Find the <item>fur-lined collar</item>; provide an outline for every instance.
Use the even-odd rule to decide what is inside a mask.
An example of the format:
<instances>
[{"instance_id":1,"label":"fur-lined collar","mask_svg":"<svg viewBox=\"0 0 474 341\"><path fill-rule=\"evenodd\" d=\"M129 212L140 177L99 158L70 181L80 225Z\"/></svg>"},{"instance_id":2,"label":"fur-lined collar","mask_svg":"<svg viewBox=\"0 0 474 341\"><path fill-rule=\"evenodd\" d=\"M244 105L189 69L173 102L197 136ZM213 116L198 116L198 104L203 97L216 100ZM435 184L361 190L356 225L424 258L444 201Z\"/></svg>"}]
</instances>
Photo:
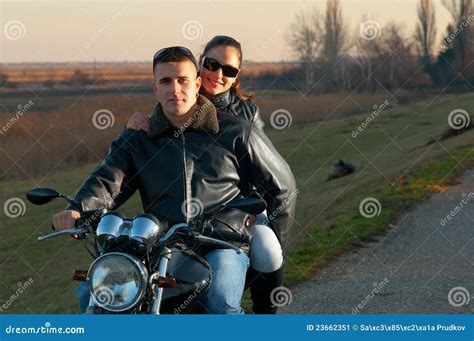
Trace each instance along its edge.
<instances>
[{"instance_id":1,"label":"fur-lined collar","mask_svg":"<svg viewBox=\"0 0 474 341\"><path fill-rule=\"evenodd\" d=\"M207 99L200 94L197 99L197 109L195 115L189 119L189 125L186 125L180 128L174 128L164 114L160 103L157 103L150 119L150 123L148 135L150 137L155 137L160 135L170 129L174 129L183 132L189 127L194 130L203 130L216 135L219 131L219 127L216 109L214 105Z\"/></svg>"}]
</instances>

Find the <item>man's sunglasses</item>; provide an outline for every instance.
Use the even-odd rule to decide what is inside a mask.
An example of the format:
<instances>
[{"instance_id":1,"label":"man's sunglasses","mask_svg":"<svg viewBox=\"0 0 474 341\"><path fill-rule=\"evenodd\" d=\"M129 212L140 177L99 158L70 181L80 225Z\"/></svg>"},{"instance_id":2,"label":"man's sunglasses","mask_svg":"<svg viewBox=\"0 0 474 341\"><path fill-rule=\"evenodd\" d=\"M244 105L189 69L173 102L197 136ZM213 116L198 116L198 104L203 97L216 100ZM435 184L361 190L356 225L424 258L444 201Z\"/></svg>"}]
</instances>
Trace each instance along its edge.
<instances>
[{"instance_id":1,"label":"man's sunglasses","mask_svg":"<svg viewBox=\"0 0 474 341\"><path fill-rule=\"evenodd\" d=\"M163 62L163 61L168 59L173 56L183 56L188 58L196 67L197 69L197 64L196 60L194 56L190 50L184 47L180 46L172 46L174 47L169 47L158 50L155 54L153 58L153 69L155 68L156 64Z\"/></svg>"},{"instance_id":2,"label":"man's sunglasses","mask_svg":"<svg viewBox=\"0 0 474 341\"><path fill-rule=\"evenodd\" d=\"M221 64L216 60L212 58L206 56L203 58L202 65L203 67L210 71L217 71L220 69L222 69L223 76L233 78L237 76L239 72L239 69L234 67L230 65L223 65Z\"/></svg>"}]
</instances>

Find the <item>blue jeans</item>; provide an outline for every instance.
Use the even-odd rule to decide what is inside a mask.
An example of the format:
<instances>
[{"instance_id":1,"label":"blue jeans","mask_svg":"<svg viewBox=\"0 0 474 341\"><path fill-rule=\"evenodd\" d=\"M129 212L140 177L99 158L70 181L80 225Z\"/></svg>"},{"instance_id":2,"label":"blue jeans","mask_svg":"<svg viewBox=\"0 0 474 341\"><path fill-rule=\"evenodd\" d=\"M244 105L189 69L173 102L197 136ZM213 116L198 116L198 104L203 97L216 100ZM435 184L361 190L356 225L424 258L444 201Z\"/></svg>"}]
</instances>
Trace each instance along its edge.
<instances>
[{"instance_id":1,"label":"blue jeans","mask_svg":"<svg viewBox=\"0 0 474 341\"><path fill-rule=\"evenodd\" d=\"M208 253L204 256L210 265L211 269L212 279L211 285L203 295L200 301L208 314L243 314L244 312L240 305L244 289L246 276L249 265L249 259L246 254L242 252L238 254L233 249L218 249ZM79 303L81 313L85 313L89 303L90 295L86 282L81 282L76 291Z\"/></svg>"},{"instance_id":2,"label":"blue jeans","mask_svg":"<svg viewBox=\"0 0 474 341\"><path fill-rule=\"evenodd\" d=\"M86 281L82 281L79 285L76 290L76 293L79 305L80 311L81 313L85 313L87 308L89 304L90 297L90 293Z\"/></svg>"},{"instance_id":3,"label":"blue jeans","mask_svg":"<svg viewBox=\"0 0 474 341\"><path fill-rule=\"evenodd\" d=\"M244 290L247 270L249 266L249 259L246 254L242 252L238 254L233 249L217 249L206 254L205 257L210 265L212 277L211 285L203 295L200 301L208 314L243 314L244 312L241 306L241 300Z\"/></svg>"}]
</instances>

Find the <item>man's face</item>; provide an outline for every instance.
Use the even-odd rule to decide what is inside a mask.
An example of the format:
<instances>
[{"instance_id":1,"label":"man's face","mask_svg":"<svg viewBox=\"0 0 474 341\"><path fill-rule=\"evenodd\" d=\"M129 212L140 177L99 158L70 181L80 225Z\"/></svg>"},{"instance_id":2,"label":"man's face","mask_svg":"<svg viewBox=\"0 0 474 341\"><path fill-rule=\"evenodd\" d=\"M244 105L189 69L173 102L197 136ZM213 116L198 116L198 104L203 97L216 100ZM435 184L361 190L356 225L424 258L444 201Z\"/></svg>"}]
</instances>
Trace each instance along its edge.
<instances>
[{"instance_id":1,"label":"man's face","mask_svg":"<svg viewBox=\"0 0 474 341\"><path fill-rule=\"evenodd\" d=\"M200 77L197 77L197 71L194 65L191 61L183 61L179 62L161 63L156 65L154 72L154 79L153 86L154 92L158 100L162 105L164 113L168 116L181 116L187 114L196 102L197 96L201 83Z\"/></svg>"}]
</instances>

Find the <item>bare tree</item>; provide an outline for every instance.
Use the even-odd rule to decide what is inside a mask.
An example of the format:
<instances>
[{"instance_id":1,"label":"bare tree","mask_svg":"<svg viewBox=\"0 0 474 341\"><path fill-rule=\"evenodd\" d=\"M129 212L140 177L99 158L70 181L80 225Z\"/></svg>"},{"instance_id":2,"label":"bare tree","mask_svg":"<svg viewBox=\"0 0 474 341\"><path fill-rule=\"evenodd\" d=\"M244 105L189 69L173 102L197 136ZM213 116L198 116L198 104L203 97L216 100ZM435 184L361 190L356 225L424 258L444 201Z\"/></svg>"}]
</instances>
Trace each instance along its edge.
<instances>
[{"instance_id":1,"label":"bare tree","mask_svg":"<svg viewBox=\"0 0 474 341\"><path fill-rule=\"evenodd\" d=\"M418 6L417 10L418 18L418 22L416 26L415 35L416 44L418 51L422 56L422 62L425 66L425 70L428 70L430 61L431 61L435 52L434 49L436 34L435 8L432 0L420 0Z\"/></svg>"},{"instance_id":2,"label":"bare tree","mask_svg":"<svg viewBox=\"0 0 474 341\"><path fill-rule=\"evenodd\" d=\"M445 8L449 11L455 23L459 23L460 21L464 20L471 14L472 4L472 0L442 0L442 3Z\"/></svg>"},{"instance_id":3,"label":"bare tree","mask_svg":"<svg viewBox=\"0 0 474 341\"><path fill-rule=\"evenodd\" d=\"M325 28L324 33L324 47L323 51L326 64L328 68L327 74L329 81L329 90L334 90L340 85L342 65L344 63L343 58L346 51L346 29L344 22L340 0L327 0L324 25Z\"/></svg>"},{"instance_id":4,"label":"bare tree","mask_svg":"<svg viewBox=\"0 0 474 341\"><path fill-rule=\"evenodd\" d=\"M375 34L369 38L358 31L357 32L353 40L356 48L356 58L361 72L362 82L366 84L366 90L372 93L374 93L376 89L376 81L374 75L375 67L379 60L382 53L382 47L381 45L382 41L380 37L381 32L378 32L378 26L374 31ZM360 28L364 23L371 22L367 20L367 16L364 15L359 26Z\"/></svg>"},{"instance_id":5,"label":"bare tree","mask_svg":"<svg viewBox=\"0 0 474 341\"><path fill-rule=\"evenodd\" d=\"M452 23L448 27L448 33L445 42L448 42L448 48L453 48L457 59L461 66L465 65L469 31L471 27L469 19L471 18L472 12L472 0L442 0L442 5L450 12L452 19ZM449 37L455 37L452 39Z\"/></svg>"},{"instance_id":6,"label":"bare tree","mask_svg":"<svg viewBox=\"0 0 474 341\"><path fill-rule=\"evenodd\" d=\"M309 91L313 85L314 81L315 64L319 56L322 45L323 33L322 22L322 18L317 9L314 7L308 11L301 11L295 15L295 20L291 26L288 35L289 45L302 63L305 74L305 83L306 91Z\"/></svg>"},{"instance_id":7,"label":"bare tree","mask_svg":"<svg viewBox=\"0 0 474 341\"><path fill-rule=\"evenodd\" d=\"M383 26L380 44L380 48L376 49L380 59L381 64L378 69L380 75L382 75L381 79L387 88L391 89L398 85L399 81L405 78L407 72L410 68L409 66L412 53L412 43L405 37L402 26L394 22L390 22Z\"/></svg>"}]
</instances>

